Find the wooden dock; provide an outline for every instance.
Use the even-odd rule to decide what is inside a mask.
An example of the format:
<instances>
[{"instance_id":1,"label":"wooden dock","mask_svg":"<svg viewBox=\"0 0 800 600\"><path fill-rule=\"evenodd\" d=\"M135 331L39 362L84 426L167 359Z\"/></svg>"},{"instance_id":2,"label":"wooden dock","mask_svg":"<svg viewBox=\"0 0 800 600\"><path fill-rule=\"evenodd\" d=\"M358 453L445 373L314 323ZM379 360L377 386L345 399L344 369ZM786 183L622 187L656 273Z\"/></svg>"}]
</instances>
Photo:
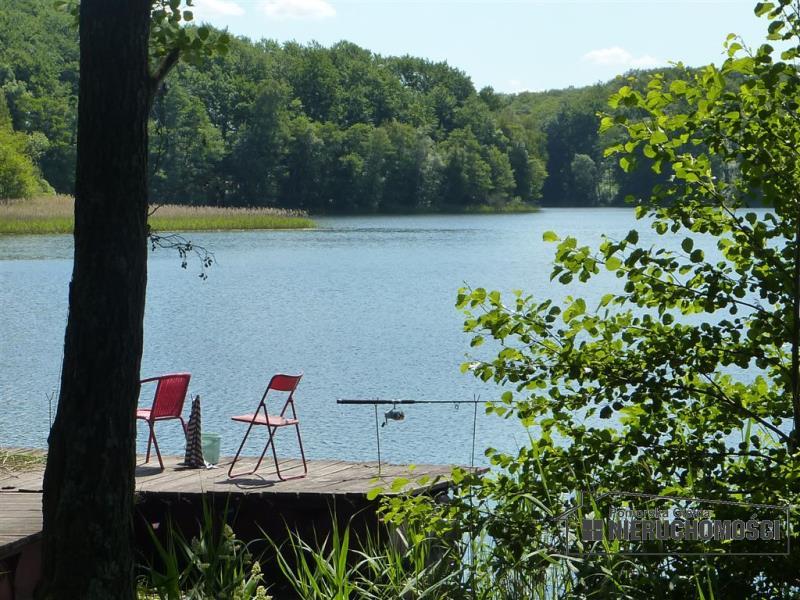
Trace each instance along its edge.
<instances>
[{"instance_id":1,"label":"wooden dock","mask_svg":"<svg viewBox=\"0 0 800 600\"><path fill-rule=\"evenodd\" d=\"M142 494L165 494L186 495L212 493L239 495L342 496L364 497L375 488L381 488L383 494L434 492L447 488L452 467L445 465L402 465L382 464L379 474L378 464L374 462L329 461L325 460L308 461L308 474L305 478L282 481L278 479L273 464L266 459L257 473L229 478L227 473L231 458L223 458L219 465L210 469L192 469L181 466L182 457L164 456L165 470L161 470L154 459L148 464L138 463L136 471L136 491ZM41 493L44 467L38 466L23 472L0 473L0 492L14 492ZM281 463L283 476L291 476L302 473L302 463L297 459L283 459ZM237 471L245 471L254 464L246 459L237 463ZM401 479L409 481L393 490L393 486Z\"/></svg>"},{"instance_id":2,"label":"wooden dock","mask_svg":"<svg viewBox=\"0 0 800 600\"><path fill-rule=\"evenodd\" d=\"M286 481L278 480L271 461L265 460L257 474L229 478L227 472L231 458L224 458L215 469L190 469L180 466L182 458L164 456L165 470L161 471L155 458L147 465L140 456L136 472L137 508L149 522L155 522L165 506L192 505L191 518L195 518L199 503L210 495L219 498L237 509L237 522L264 529L264 515L268 514L284 529L293 522L305 524L321 523L326 515L330 518L331 510L342 511L341 516L354 515L376 504L368 498L371 490L380 488L381 494L414 493L439 493L449 488L451 465L419 465L415 466L383 464L379 474L378 463L316 460L308 462L308 477ZM38 539L41 531L41 497L44 465L37 465L22 472L0 472L0 560L16 553L22 548ZM281 460L282 475L289 476L302 473L302 463L296 459ZM237 463L237 470L248 470L248 461Z\"/></svg>"},{"instance_id":3,"label":"wooden dock","mask_svg":"<svg viewBox=\"0 0 800 600\"><path fill-rule=\"evenodd\" d=\"M24 493L0 492L0 560L19 553L26 546L37 541L40 537L42 525L41 498L41 493Z\"/></svg>"}]
</instances>

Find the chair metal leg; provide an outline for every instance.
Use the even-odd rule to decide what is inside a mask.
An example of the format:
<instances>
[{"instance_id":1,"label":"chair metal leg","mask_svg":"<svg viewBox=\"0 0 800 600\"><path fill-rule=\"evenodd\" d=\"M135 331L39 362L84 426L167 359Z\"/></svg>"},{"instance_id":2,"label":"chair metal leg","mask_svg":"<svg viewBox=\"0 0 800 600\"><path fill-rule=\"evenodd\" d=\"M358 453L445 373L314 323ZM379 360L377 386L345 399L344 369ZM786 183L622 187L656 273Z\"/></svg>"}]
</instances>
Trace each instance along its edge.
<instances>
[{"instance_id":1,"label":"chair metal leg","mask_svg":"<svg viewBox=\"0 0 800 600\"><path fill-rule=\"evenodd\" d=\"M156 453L159 463L161 470L164 470L164 465L160 451L154 431L154 422L150 423L151 435L154 447L155 447Z\"/></svg>"},{"instance_id":2,"label":"chair metal leg","mask_svg":"<svg viewBox=\"0 0 800 600\"><path fill-rule=\"evenodd\" d=\"M264 448L254 468L251 472L251 474L256 472L260 466L262 462L268 448L272 446L273 455L275 453L274 436L277 430L277 427L272 427L267 424L267 428L269 432L269 437L267 443Z\"/></svg>"},{"instance_id":3,"label":"chair metal leg","mask_svg":"<svg viewBox=\"0 0 800 600\"><path fill-rule=\"evenodd\" d=\"M275 446L274 441L274 435L277 430L277 427L273 432L271 432L270 439L271 440L267 443L272 445L272 452L277 475L279 480L286 481L281 474Z\"/></svg>"},{"instance_id":4,"label":"chair metal leg","mask_svg":"<svg viewBox=\"0 0 800 600\"><path fill-rule=\"evenodd\" d=\"M249 475L253 474L258 470L269 447L272 445L274 455L274 433L277 427L274 428L267 426L271 431L269 439L262 452L256 464L252 470L246 472L238 473L235 475L232 474L233 466L238 459L241 451L250 432L251 424L234 459L231 464L228 474L230 478L231 478L243 475Z\"/></svg>"},{"instance_id":5,"label":"chair metal leg","mask_svg":"<svg viewBox=\"0 0 800 600\"><path fill-rule=\"evenodd\" d=\"M149 463L151 450L152 442L154 435L152 424L148 420L149 432L147 450L145 463Z\"/></svg>"},{"instance_id":6,"label":"chair metal leg","mask_svg":"<svg viewBox=\"0 0 800 600\"><path fill-rule=\"evenodd\" d=\"M238 473L235 475L233 475L233 469L237 461L249 435L253 427L253 423L250 423L247 431L233 459L229 468L228 475L229 478L237 477L238 476L253 473Z\"/></svg>"},{"instance_id":7,"label":"chair metal leg","mask_svg":"<svg viewBox=\"0 0 800 600\"><path fill-rule=\"evenodd\" d=\"M301 456L303 464L303 474L289 477L283 477L281 473L276 452L274 442L273 445L273 455L275 462L277 476L282 481L287 481L306 477L308 471L301 438L300 436L299 425L295 424Z\"/></svg>"},{"instance_id":8,"label":"chair metal leg","mask_svg":"<svg viewBox=\"0 0 800 600\"><path fill-rule=\"evenodd\" d=\"M298 439L298 443L301 454L301 458L303 463L304 471L304 477L308 472L307 464L301 437L300 433L299 424L295 424Z\"/></svg>"}]
</instances>

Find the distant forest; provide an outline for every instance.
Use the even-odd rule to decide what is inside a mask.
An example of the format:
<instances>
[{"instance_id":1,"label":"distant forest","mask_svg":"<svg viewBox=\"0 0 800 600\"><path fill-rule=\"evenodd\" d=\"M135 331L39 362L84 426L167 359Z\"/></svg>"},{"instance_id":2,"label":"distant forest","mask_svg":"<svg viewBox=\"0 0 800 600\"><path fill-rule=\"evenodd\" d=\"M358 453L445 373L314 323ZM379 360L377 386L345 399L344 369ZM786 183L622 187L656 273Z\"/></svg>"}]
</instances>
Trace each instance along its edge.
<instances>
[{"instance_id":1,"label":"distant forest","mask_svg":"<svg viewBox=\"0 0 800 600\"><path fill-rule=\"evenodd\" d=\"M487 87L477 90L467 74L447 64L410 56L383 57L346 41L327 47L233 38L228 53L196 65L180 64L155 99L150 127L151 198L152 202L228 206L271 206L306 210L312 213L395 212L496 209L513 210L537 204L547 206L593 206L622 204L626 195L645 196L656 182L649 168L625 174L613 160L603 158L603 149L614 141L598 135L597 111L607 110L607 97L621 85L620 81L539 93L500 94ZM0 198L28 196L53 190L65 194L73 193L78 79L78 35L70 16L53 8L52 0L0 1ZM646 73L629 74L643 82Z\"/></svg>"}]
</instances>

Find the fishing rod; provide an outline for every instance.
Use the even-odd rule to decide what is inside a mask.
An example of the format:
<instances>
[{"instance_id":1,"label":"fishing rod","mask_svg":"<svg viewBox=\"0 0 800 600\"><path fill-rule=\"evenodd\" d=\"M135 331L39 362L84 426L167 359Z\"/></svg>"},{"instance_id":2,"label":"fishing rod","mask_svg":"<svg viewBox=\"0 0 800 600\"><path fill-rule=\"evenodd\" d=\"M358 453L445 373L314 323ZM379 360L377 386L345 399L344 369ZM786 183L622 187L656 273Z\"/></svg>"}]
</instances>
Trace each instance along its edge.
<instances>
[{"instance_id":1,"label":"fishing rod","mask_svg":"<svg viewBox=\"0 0 800 600\"><path fill-rule=\"evenodd\" d=\"M378 473L380 477L382 461L381 457L380 428L385 427L389 421L401 422L406 418L403 411L397 408L397 405L453 405L456 409L463 404L474 405L472 440L472 466L474 466L474 460L477 417L477 405L482 403L478 395L471 400L426 400L404 399L337 399L336 404L341 405L362 405L373 406L374 410L378 465ZM392 408L384 413L384 422L380 425L378 414L378 406L392 406Z\"/></svg>"},{"instance_id":2,"label":"fishing rod","mask_svg":"<svg viewBox=\"0 0 800 600\"><path fill-rule=\"evenodd\" d=\"M337 399L337 404L348 405L393 405L400 404L404 405L415 404L453 404L457 405L464 404L477 404L482 402L479 398L472 400L424 400L402 399Z\"/></svg>"}]
</instances>

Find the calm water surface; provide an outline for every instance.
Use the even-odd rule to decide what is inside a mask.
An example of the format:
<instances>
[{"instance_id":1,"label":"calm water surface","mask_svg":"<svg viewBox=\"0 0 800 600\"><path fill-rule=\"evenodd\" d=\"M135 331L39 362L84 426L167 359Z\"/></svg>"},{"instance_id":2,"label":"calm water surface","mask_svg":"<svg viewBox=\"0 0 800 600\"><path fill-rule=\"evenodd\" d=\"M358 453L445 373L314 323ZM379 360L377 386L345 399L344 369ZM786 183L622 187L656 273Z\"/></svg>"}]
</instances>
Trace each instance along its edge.
<instances>
[{"instance_id":1,"label":"calm water surface","mask_svg":"<svg viewBox=\"0 0 800 600\"><path fill-rule=\"evenodd\" d=\"M150 258L142 376L184 370L192 373L190 393L202 395L203 430L222 433L223 453L233 454L245 429L228 417L255 409L271 373L304 371L297 397L307 451L311 458L375 459L375 417L371 407L337 406L336 398L408 398L446 400L498 397L497 388L460 373L459 367L469 352L469 336L462 331L463 316L453 307L458 287L466 284L508 291L519 288L540 297L563 297L566 288L548 281L555 246L541 241L544 230L577 236L582 243L598 242L601 232L618 239L636 226L644 243L678 244L680 240L656 236L627 209L554 209L526 215L427 216L318 219L319 229L310 231L194 233L187 237L215 252L217 263L203 282L196 262L183 271L176 254L157 250ZM45 447L50 418L48 396L58 388L72 254L72 236L0 237L0 444ZM471 407L408 406L404 423L391 423L380 431L384 458L397 461L470 463L473 413ZM477 427L478 462L486 446L510 448L525 441L526 433L517 425L479 412ZM179 454L183 449L179 426L170 421L158 427L162 450ZM620 284L607 274L589 286L573 290L594 301ZM296 451L287 432L277 443L284 456ZM139 426L140 448L147 436Z\"/></svg>"}]
</instances>

